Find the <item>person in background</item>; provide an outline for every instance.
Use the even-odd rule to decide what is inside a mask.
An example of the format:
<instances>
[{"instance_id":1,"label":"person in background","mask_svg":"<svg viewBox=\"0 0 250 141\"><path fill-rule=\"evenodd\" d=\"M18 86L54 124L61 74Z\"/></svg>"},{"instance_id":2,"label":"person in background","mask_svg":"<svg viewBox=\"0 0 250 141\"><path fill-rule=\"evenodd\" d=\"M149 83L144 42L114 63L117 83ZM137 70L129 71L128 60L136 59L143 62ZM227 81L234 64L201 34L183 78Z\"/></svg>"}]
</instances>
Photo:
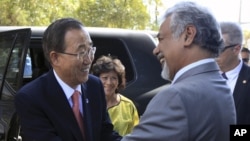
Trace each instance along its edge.
<instances>
[{"instance_id":1,"label":"person in background","mask_svg":"<svg viewBox=\"0 0 250 141\"><path fill-rule=\"evenodd\" d=\"M21 88L17 93L15 99L15 105L17 113L20 118L22 140L25 141L119 141L122 137L117 132L113 131L113 126L106 110L105 93L101 82L99 78L89 74L89 70L93 61L95 52L95 48L89 34L83 24L75 19L71 18L63 18L55 21L45 30L43 37L43 51L47 60L51 63L52 69L44 75L43 75Z\"/></svg>"},{"instance_id":2,"label":"person in background","mask_svg":"<svg viewBox=\"0 0 250 141\"><path fill-rule=\"evenodd\" d=\"M126 84L125 73L125 68L124 66L119 59L113 57L109 56L102 56L96 60L92 67L92 73L100 78L104 87L105 95L106 96L107 108L109 114L112 122L114 126L114 130L118 132L119 134L123 136L129 133L133 130L134 126L138 124L139 120L139 118L137 110L134 104L131 100L119 93L120 91L124 89Z\"/></svg>"},{"instance_id":3,"label":"person in background","mask_svg":"<svg viewBox=\"0 0 250 141\"><path fill-rule=\"evenodd\" d=\"M231 94L233 95L236 109L237 117L237 124L250 124L250 67L243 62L240 54L242 49L243 35L240 25L234 22L221 22L220 24L223 37L224 41L224 46L218 58L217 57L217 62L221 70L221 72L231 90Z\"/></svg>"},{"instance_id":4,"label":"person in background","mask_svg":"<svg viewBox=\"0 0 250 141\"><path fill-rule=\"evenodd\" d=\"M248 48L243 47L241 51L241 56L244 63L248 65L249 63L250 52Z\"/></svg>"},{"instance_id":5,"label":"person in background","mask_svg":"<svg viewBox=\"0 0 250 141\"><path fill-rule=\"evenodd\" d=\"M224 141L228 141L230 136L229 128L231 124L236 124L236 116L233 98L227 85L219 73L219 68L214 58L219 54L219 51L223 44L223 40L221 34L219 25L213 15L204 7L202 7L193 2L180 2L166 11L157 36L159 41L158 46L154 49L153 53L157 55L161 54L159 58L164 65L162 73L164 78L172 81L170 86L163 88L160 92L155 95L148 105L140 120L139 124L135 127L132 133L123 137L121 141L195 141L199 140Z\"/></svg>"}]
</instances>

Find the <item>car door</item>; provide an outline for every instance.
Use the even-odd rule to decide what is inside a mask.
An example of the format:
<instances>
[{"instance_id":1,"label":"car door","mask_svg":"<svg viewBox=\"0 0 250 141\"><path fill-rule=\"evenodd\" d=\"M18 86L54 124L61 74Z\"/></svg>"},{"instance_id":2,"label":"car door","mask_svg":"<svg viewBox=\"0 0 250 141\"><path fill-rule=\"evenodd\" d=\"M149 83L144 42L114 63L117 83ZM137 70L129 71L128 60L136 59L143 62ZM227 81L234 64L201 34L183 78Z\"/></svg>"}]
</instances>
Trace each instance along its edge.
<instances>
[{"instance_id":1,"label":"car door","mask_svg":"<svg viewBox=\"0 0 250 141\"><path fill-rule=\"evenodd\" d=\"M16 92L22 85L22 80L24 76L24 69L26 61L27 55L27 50L29 46L31 33L31 29L27 28L25 29L21 29L9 31L0 32L0 141L18 140L18 136L19 128L18 119L15 115L14 99Z\"/></svg>"}]
</instances>

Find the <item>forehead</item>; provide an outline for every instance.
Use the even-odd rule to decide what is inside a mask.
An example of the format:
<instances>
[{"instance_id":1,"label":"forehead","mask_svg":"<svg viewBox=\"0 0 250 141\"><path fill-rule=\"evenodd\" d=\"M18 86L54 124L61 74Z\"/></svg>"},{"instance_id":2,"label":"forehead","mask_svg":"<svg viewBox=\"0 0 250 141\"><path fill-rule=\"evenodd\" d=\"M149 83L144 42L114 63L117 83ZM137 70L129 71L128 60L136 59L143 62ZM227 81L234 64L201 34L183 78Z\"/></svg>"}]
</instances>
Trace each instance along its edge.
<instances>
[{"instance_id":1,"label":"forehead","mask_svg":"<svg viewBox=\"0 0 250 141\"><path fill-rule=\"evenodd\" d=\"M245 57L249 57L250 55L249 53L245 52L241 52L241 55Z\"/></svg>"},{"instance_id":2,"label":"forehead","mask_svg":"<svg viewBox=\"0 0 250 141\"><path fill-rule=\"evenodd\" d=\"M118 75L116 71L112 70L109 70L111 71L101 73L100 75L103 76L109 75L112 76L117 76Z\"/></svg>"},{"instance_id":3,"label":"forehead","mask_svg":"<svg viewBox=\"0 0 250 141\"><path fill-rule=\"evenodd\" d=\"M163 36L167 34L170 34L171 33L170 30L171 32L170 27L170 17L167 17L163 22L160 27L159 32L159 36Z\"/></svg>"},{"instance_id":4,"label":"forehead","mask_svg":"<svg viewBox=\"0 0 250 141\"><path fill-rule=\"evenodd\" d=\"M89 34L86 30L87 29L82 28L80 29L71 29L66 32L65 37L65 41L66 45L71 45L76 46L81 48L86 47L84 48L91 46L93 45L91 44L93 44Z\"/></svg>"}]
</instances>

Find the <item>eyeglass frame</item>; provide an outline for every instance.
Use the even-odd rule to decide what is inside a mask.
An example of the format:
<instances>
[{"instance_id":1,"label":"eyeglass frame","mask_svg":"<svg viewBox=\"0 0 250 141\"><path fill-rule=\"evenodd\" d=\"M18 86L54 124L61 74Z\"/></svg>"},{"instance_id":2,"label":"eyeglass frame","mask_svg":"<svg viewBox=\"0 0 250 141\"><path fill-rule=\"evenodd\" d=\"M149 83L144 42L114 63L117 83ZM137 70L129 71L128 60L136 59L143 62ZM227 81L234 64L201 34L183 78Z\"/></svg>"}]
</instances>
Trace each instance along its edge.
<instances>
[{"instance_id":1,"label":"eyeglass frame","mask_svg":"<svg viewBox=\"0 0 250 141\"><path fill-rule=\"evenodd\" d=\"M58 53L74 56L76 56L78 60L82 59L86 57L87 54L89 58L95 57L94 56L96 51L96 47L89 47L91 48L87 51L83 52L79 52L75 54L73 53L62 52L58 52ZM90 54L91 53L93 54Z\"/></svg>"},{"instance_id":2,"label":"eyeglass frame","mask_svg":"<svg viewBox=\"0 0 250 141\"><path fill-rule=\"evenodd\" d=\"M232 44L234 45L229 45L224 47L221 51L221 53L225 51L226 49L234 47L237 45L240 45L238 44Z\"/></svg>"}]
</instances>

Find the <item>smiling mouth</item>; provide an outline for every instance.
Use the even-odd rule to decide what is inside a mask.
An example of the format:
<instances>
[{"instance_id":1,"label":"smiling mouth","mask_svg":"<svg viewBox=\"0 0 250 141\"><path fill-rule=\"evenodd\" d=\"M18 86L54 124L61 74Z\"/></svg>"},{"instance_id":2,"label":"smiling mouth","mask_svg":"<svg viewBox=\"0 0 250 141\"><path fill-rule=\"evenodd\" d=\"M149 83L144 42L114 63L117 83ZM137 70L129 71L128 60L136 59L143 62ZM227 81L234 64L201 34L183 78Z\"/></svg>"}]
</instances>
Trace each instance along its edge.
<instances>
[{"instance_id":1,"label":"smiling mouth","mask_svg":"<svg viewBox=\"0 0 250 141\"><path fill-rule=\"evenodd\" d=\"M161 52L157 54L157 59L159 60L162 65L163 65L165 61L164 58L163 54Z\"/></svg>"}]
</instances>

